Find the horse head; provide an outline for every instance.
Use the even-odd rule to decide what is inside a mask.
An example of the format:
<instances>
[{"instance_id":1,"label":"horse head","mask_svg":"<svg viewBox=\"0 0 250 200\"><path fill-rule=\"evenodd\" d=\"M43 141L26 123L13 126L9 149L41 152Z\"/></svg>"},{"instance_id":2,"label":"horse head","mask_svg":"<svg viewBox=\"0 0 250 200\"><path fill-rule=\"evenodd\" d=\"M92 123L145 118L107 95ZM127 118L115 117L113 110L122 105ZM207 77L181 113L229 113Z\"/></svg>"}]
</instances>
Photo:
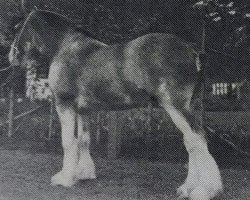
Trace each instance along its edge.
<instances>
[{"instance_id":1,"label":"horse head","mask_svg":"<svg viewBox=\"0 0 250 200\"><path fill-rule=\"evenodd\" d=\"M57 50L61 40L62 40L63 35L69 31L72 24L67 18L59 14L48 11L40 10L33 10L28 16L24 22L21 28L16 35L15 39L11 46L9 54L9 60L12 65L17 65L26 66L27 61L39 61L40 57L45 58L49 61Z\"/></svg>"}]
</instances>

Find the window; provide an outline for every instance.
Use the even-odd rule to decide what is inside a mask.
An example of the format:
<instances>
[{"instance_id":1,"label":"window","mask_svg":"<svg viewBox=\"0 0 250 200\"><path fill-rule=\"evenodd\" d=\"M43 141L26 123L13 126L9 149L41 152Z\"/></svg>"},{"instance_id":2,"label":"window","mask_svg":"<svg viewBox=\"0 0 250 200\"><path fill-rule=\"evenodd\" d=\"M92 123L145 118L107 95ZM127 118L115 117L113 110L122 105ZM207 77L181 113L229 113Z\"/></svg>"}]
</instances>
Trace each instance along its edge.
<instances>
[{"instance_id":1,"label":"window","mask_svg":"<svg viewBox=\"0 0 250 200\"><path fill-rule=\"evenodd\" d=\"M228 89L230 85L230 83L215 83L213 84L212 85L212 91L213 95L227 95L228 93ZM233 82L232 85L234 84Z\"/></svg>"}]
</instances>

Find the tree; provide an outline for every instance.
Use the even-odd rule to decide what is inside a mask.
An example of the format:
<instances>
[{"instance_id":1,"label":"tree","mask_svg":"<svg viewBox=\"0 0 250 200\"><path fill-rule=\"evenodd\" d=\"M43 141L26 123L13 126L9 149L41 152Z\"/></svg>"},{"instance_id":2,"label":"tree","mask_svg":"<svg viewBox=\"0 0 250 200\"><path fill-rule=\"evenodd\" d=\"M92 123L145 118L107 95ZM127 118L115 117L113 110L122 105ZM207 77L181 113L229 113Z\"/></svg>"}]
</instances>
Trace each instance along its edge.
<instances>
[{"instance_id":1,"label":"tree","mask_svg":"<svg viewBox=\"0 0 250 200\"><path fill-rule=\"evenodd\" d=\"M210 37L209 40L211 44L215 39L217 42L214 42L218 47L212 46L214 48L223 50L226 53L228 53L240 59L247 60L250 54L250 5L247 5L246 1L229 1L207 0L202 0L193 5L198 10L200 17L206 22L207 28L210 33ZM217 41L221 41L219 46Z\"/></svg>"},{"instance_id":2,"label":"tree","mask_svg":"<svg viewBox=\"0 0 250 200\"><path fill-rule=\"evenodd\" d=\"M5 47L10 45L14 37L15 32L14 29L16 23L20 22L22 15L20 11L20 1L18 0L8 0L4 1L0 1L0 45Z\"/></svg>"}]
</instances>

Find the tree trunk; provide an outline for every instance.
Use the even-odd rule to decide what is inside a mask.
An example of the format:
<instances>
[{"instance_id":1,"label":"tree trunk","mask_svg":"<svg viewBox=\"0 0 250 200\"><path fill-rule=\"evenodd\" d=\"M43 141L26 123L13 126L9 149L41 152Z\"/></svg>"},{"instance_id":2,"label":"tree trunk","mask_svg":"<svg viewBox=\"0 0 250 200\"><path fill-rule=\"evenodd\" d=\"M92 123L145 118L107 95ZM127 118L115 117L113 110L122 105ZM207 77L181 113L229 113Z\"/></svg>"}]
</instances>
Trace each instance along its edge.
<instances>
[{"instance_id":1,"label":"tree trunk","mask_svg":"<svg viewBox=\"0 0 250 200\"><path fill-rule=\"evenodd\" d=\"M118 112L114 111L110 111L109 114L108 133L109 131L108 140L108 158L112 159L116 159L118 156L120 151L121 141L121 133L119 129L119 116Z\"/></svg>"},{"instance_id":2,"label":"tree trunk","mask_svg":"<svg viewBox=\"0 0 250 200\"><path fill-rule=\"evenodd\" d=\"M13 135L14 131L14 88L12 85L9 92L9 106L8 121L8 137L11 137Z\"/></svg>"}]
</instances>

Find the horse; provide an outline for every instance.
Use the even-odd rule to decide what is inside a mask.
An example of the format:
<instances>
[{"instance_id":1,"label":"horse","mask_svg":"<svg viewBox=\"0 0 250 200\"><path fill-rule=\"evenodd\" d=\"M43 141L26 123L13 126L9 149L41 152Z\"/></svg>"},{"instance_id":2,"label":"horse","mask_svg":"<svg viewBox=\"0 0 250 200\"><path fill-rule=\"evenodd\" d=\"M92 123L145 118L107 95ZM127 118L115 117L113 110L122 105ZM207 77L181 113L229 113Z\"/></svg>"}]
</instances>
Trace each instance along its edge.
<instances>
[{"instance_id":1,"label":"horse","mask_svg":"<svg viewBox=\"0 0 250 200\"><path fill-rule=\"evenodd\" d=\"M144 35L130 41L116 44L107 44L100 41L87 31L79 28L72 21L61 15L51 11L41 10L33 10L27 18L12 45L9 55L9 63L17 63L21 66L25 66L25 61L34 59L34 55L41 55L49 61L49 84L55 99L56 108L60 121L63 152L63 168L51 178L51 185L61 185L67 187L73 186L78 180L96 179L96 169L89 150L90 142L89 117L92 112L100 110L119 110L147 106L151 101L155 102L167 112L174 123L183 135L184 144L189 157L187 180L177 189L178 198L189 198L195 200L207 200L211 199L221 192L223 188L220 172L215 160L209 152L203 127L195 125L194 113L191 104L195 88L199 81L199 75L197 71L192 46L177 36L165 33L152 33Z\"/></svg>"}]
</instances>

